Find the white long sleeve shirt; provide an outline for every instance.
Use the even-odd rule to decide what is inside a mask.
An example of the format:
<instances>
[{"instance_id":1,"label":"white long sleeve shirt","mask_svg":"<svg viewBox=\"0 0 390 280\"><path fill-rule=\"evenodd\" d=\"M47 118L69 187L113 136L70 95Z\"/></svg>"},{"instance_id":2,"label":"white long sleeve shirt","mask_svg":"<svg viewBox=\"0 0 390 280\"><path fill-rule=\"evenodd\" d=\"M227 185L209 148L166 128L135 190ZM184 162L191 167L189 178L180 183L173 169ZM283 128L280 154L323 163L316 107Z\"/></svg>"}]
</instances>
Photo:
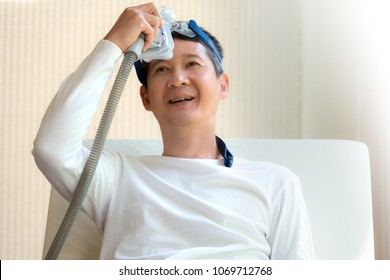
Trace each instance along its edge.
<instances>
[{"instance_id":1,"label":"white long sleeve shirt","mask_svg":"<svg viewBox=\"0 0 390 280\"><path fill-rule=\"evenodd\" d=\"M314 255L309 221L298 178L286 168L268 162L255 162L236 158L232 168L225 167L222 160L204 159L188 159L160 156L133 156L103 152L82 209L96 224L103 236L100 258L105 259L312 259ZM102 40L72 75L66 78L46 112L34 143L33 154L38 166L49 181L66 199L70 200L90 151L82 145L82 140L94 113L98 107L100 98L113 72L115 64L121 55L120 48L108 41Z\"/></svg>"}]
</instances>

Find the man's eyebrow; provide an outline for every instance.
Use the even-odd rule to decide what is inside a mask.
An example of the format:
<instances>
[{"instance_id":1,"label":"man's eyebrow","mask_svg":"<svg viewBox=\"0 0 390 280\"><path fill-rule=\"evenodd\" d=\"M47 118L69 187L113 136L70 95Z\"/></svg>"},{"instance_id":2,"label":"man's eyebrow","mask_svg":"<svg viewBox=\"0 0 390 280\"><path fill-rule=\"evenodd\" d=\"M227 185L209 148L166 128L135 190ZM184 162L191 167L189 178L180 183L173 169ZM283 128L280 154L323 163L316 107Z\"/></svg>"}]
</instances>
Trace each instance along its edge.
<instances>
[{"instance_id":1,"label":"man's eyebrow","mask_svg":"<svg viewBox=\"0 0 390 280\"><path fill-rule=\"evenodd\" d=\"M184 54L183 57L190 58L198 58L202 59L204 58L200 55L198 54L194 54L188 53L190 54Z\"/></svg>"},{"instance_id":2,"label":"man's eyebrow","mask_svg":"<svg viewBox=\"0 0 390 280\"><path fill-rule=\"evenodd\" d=\"M203 56L202 56L198 54L187 53L187 54L180 55L183 57L187 59L195 58L198 59L204 60ZM149 63L149 67L151 68L158 64L163 63L168 60L157 59L155 60L154 60Z\"/></svg>"},{"instance_id":3,"label":"man's eyebrow","mask_svg":"<svg viewBox=\"0 0 390 280\"><path fill-rule=\"evenodd\" d=\"M203 56L202 56L198 54L187 53L187 54L180 55L183 57L188 58L196 58L203 59ZM152 61L151 60L150 65L155 64L157 64L168 60L157 59Z\"/></svg>"}]
</instances>

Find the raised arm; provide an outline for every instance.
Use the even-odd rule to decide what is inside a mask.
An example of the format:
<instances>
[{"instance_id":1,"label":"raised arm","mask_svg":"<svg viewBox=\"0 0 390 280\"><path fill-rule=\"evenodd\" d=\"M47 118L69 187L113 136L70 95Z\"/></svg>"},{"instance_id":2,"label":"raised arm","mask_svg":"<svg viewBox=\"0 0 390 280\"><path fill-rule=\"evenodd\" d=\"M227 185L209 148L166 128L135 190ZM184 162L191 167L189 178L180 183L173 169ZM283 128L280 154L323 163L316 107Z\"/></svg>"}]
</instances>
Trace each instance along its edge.
<instances>
[{"instance_id":1,"label":"raised arm","mask_svg":"<svg viewBox=\"0 0 390 280\"><path fill-rule=\"evenodd\" d=\"M50 104L43 119L35 141L32 153L38 166L47 178L61 193L66 199L70 198L79 178L88 155L88 151L82 147L82 140L95 111L98 107L100 98L113 72L115 64L123 52L138 38L141 33L145 34L146 41L144 49L148 47L153 39L158 28L161 24L161 19L156 8L152 3L125 9L105 38L105 40L101 40L92 52L80 65L61 85L56 95Z\"/></svg>"}]
</instances>

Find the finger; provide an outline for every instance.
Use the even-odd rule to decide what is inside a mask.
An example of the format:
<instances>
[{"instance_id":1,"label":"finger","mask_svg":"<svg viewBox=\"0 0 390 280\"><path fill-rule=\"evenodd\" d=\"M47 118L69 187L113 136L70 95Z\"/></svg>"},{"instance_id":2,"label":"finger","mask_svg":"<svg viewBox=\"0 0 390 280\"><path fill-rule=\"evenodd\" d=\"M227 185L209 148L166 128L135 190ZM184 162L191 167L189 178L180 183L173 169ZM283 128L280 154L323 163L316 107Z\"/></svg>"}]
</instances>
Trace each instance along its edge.
<instances>
[{"instance_id":1,"label":"finger","mask_svg":"<svg viewBox=\"0 0 390 280\"><path fill-rule=\"evenodd\" d=\"M148 3L140 6L145 12L146 13L155 16L159 18L159 24L161 27L162 23L162 18L156 6L152 3Z\"/></svg>"},{"instance_id":2,"label":"finger","mask_svg":"<svg viewBox=\"0 0 390 280\"><path fill-rule=\"evenodd\" d=\"M147 26L142 33L145 35L145 40L144 38L145 43L143 49L143 51L146 51L151 45L154 39L156 34L153 28L148 24Z\"/></svg>"},{"instance_id":3,"label":"finger","mask_svg":"<svg viewBox=\"0 0 390 280\"><path fill-rule=\"evenodd\" d=\"M145 44L143 49L144 51L148 49L157 35L159 27L160 27L161 21L159 17L148 14L147 13L144 17L146 21L145 25L143 28L142 32L144 33L145 37Z\"/></svg>"}]
</instances>

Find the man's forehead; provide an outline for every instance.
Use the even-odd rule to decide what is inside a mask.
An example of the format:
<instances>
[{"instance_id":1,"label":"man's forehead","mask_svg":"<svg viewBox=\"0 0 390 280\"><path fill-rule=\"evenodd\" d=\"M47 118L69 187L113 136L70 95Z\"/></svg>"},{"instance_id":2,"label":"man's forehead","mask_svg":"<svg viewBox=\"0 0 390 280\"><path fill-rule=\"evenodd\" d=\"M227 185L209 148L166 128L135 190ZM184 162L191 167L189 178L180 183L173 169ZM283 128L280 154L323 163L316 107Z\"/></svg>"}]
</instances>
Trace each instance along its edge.
<instances>
[{"instance_id":1,"label":"man's forehead","mask_svg":"<svg viewBox=\"0 0 390 280\"><path fill-rule=\"evenodd\" d=\"M170 60L179 59L177 58L185 59L192 58L207 59L208 57L207 51L206 47L202 44L198 42L194 41L189 41L185 40L175 39L175 46L173 52L173 58ZM161 62L164 62L164 60L154 60L150 62L150 66Z\"/></svg>"},{"instance_id":2,"label":"man's forehead","mask_svg":"<svg viewBox=\"0 0 390 280\"><path fill-rule=\"evenodd\" d=\"M174 39L174 51L173 49L174 56L180 54L178 55L197 54L201 56L208 54L207 53L207 51L206 46L199 42L190 40Z\"/></svg>"}]
</instances>

